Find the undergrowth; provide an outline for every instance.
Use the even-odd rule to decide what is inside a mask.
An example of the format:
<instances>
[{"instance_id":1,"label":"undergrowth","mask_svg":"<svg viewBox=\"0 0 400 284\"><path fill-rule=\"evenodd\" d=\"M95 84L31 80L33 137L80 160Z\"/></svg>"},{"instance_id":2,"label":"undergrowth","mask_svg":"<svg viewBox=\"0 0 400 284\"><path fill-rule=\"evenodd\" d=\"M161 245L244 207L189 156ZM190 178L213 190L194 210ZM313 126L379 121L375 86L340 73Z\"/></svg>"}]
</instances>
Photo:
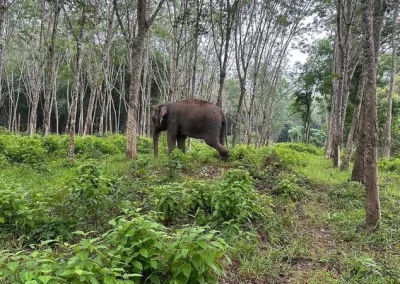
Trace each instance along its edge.
<instances>
[{"instance_id":1,"label":"undergrowth","mask_svg":"<svg viewBox=\"0 0 400 284\"><path fill-rule=\"evenodd\" d=\"M178 150L167 156L165 134L160 138L160 157L156 160L152 155L152 140L141 136L138 141L138 158L132 161L124 159L125 139L123 135L76 137L76 159L72 164L66 159L68 136L29 137L3 133L0 137L0 278L2 283L215 283L219 281L230 283L269 283L289 280L294 283L400 283L400 194L398 190L400 171L398 157L379 162L382 217L380 228L374 232L365 232L365 193L362 185L348 181L350 173L332 168L331 161L325 159L322 150L313 146L294 143L286 143L256 148L250 145L239 145L231 149L229 163L219 161L217 152L204 143L193 140L189 151L185 154Z\"/></svg>"}]
</instances>

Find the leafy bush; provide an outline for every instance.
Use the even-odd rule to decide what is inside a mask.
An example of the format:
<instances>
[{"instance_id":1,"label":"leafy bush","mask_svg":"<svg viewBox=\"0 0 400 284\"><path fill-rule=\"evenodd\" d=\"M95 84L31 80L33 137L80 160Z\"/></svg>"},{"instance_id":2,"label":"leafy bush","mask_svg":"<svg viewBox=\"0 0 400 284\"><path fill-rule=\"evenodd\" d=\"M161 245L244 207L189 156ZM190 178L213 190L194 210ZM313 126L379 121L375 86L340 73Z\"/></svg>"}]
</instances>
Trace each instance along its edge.
<instances>
[{"instance_id":1,"label":"leafy bush","mask_svg":"<svg viewBox=\"0 0 400 284\"><path fill-rule=\"evenodd\" d=\"M0 168L3 168L9 165L9 163L7 157L3 154L0 153Z\"/></svg>"},{"instance_id":2,"label":"leafy bush","mask_svg":"<svg viewBox=\"0 0 400 284\"><path fill-rule=\"evenodd\" d=\"M297 150L293 149L291 149L291 146L282 146L285 144L278 144L274 147L274 151L279 158L282 162L284 164L288 166L298 166L305 167L307 164L308 157L306 153L302 152L298 152ZM289 145L291 144L286 144Z\"/></svg>"},{"instance_id":3,"label":"leafy bush","mask_svg":"<svg viewBox=\"0 0 400 284\"><path fill-rule=\"evenodd\" d=\"M166 159L164 165L164 166L167 170L169 179L175 179L179 177L182 173L182 172L189 171L192 167L189 156L184 154L181 150L177 149L175 149Z\"/></svg>"},{"instance_id":4,"label":"leafy bush","mask_svg":"<svg viewBox=\"0 0 400 284\"><path fill-rule=\"evenodd\" d=\"M194 140L196 139L191 139L191 150L186 153L191 157L191 161L200 163L201 164L216 162L218 159L219 154L216 150L204 143L199 141Z\"/></svg>"},{"instance_id":5,"label":"leafy bush","mask_svg":"<svg viewBox=\"0 0 400 284\"><path fill-rule=\"evenodd\" d=\"M43 137L43 146L47 153L53 155L57 157L66 157L68 152L69 138L67 135L49 135L45 137Z\"/></svg>"},{"instance_id":6,"label":"leafy bush","mask_svg":"<svg viewBox=\"0 0 400 284\"><path fill-rule=\"evenodd\" d=\"M0 150L9 161L15 163L24 163L32 165L38 164L43 162L46 152L44 148L41 140L36 136L32 137L22 136L7 135L5 136L0 136ZM14 138L19 137L16 139Z\"/></svg>"},{"instance_id":7,"label":"leafy bush","mask_svg":"<svg viewBox=\"0 0 400 284\"><path fill-rule=\"evenodd\" d=\"M163 213L163 217L167 223L181 224L187 222L195 222L198 224L210 224L217 227L221 224L232 220L236 223L241 224L245 224L249 222L261 222L272 216L272 199L265 195L259 194L254 187L248 172L241 170L230 170L221 180L211 184L206 184L203 182L172 183L151 188L149 195L149 199L154 201L155 207L154 209Z\"/></svg>"},{"instance_id":8,"label":"leafy bush","mask_svg":"<svg viewBox=\"0 0 400 284\"><path fill-rule=\"evenodd\" d=\"M137 149L138 153L145 154L151 154L153 151L153 142L152 138L145 136L138 136L137 145Z\"/></svg>"},{"instance_id":9,"label":"leafy bush","mask_svg":"<svg viewBox=\"0 0 400 284\"><path fill-rule=\"evenodd\" d=\"M265 195L258 194L254 187L248 172L241 170L229 170L221 181L215 185L211 194L211 204L213 220L220 223L226 221L234 220L239 223L242 223L254 221L260 221L269 217L272 212L272 199Z\"/></svg>"},{"instance_id":10,"label":"leafy bush","mask_svg":"<svg viewBox=\"0 0 400 284\"><path fill-rule=\"evenodd\" d=\"M221 259L226 258L230 263L230 260L224 256L225 252L228 247L223 239L215 236L217 231L206 232L206 229L201 227L189 227L177 232L175 240L169 246L170 253L167 261L170 272L172 275L170 283L218 283L217 279L214 275L220 276L224 274L224 271L221 265Z\"/></svg>"},{"instance_id":11,"label":"leafy bush","mask_svg":"<svg viewBox=\"0 0 400 284\"><path fill-rule=\"evenodd\" d=\"M42 238L53 237L60 234L61 228L54 225L56 218L50 215L51 208L47 201L36 198L28 191L20 186L14 186L0 185L0 228L5 229L9 233L16 237L26 237L31 242L35 242Z\"/></svg>"},{"instance_id":12,"label":"leafy bush","mask_svg":"<svg viewBox=\"0 0 400 284\"><path fill-rule=\"evenodd\" d=\"M380 170L389 172L393 172L400 173L400 158L393 158L389 159L381 159L378 164Z\"/></svg>"},{"instance_id":13,"label":"leafy bush","mask_svg":"<svg viewBox=\"0 0 400 284\"><path fill-rule=\"evenodd\" d=\"M285 172L281 172L278 177L276 184L273 186L272 193L281 196L292 199L294 201L299 200L304 194L304 192L301 187L297 184L296 177L294 174Z\"/></svg>"},{"instance_id":14,"label":"leafy bush","mask_svg":"<svg viewBox=\"0 0 400 284\"><path fill-rule=\"evenodd\" d=\"M106 209L112 202L108 196L112 191L114 187L114 180L105 176L101 168L94 163L88 162L77 168L77 177L70 179L69 186L71 193L71 202L76 209L75 216L86 216L95 214L95 217ZM79 200L79 204L76 204L76 200Z\"/></svg>"},{"instance_id":15,"label":"leafy bush","mask_svg":"<svg viewBox=\"0 0 400 284\"><path fill-rule=\"evenodd\" d=\"M149 279L154 283L159 283L159 278L160 272L164 269L165 265L160 261L160 255L165 254L165 244L167 236L165 227L155 221L151 218L133 213L127 216L122 216L109 223L115 227L107 236L114 247L112 252L113 258L113 262L130 274L132 278L137 280L144 279Z\"/></svg>"},{"instance_id":16,"label":"leafy bush","mask_svg":"<svg viewBox=\"0 0 400 284\"><path fill-rule=\"evenodd\" d=\"M193 201L193 197L190 193L190 191L185 183L174 183L161 186L153 187L149 197L149 199L154 201L157 211L161 212L163 213L163 217L167 223L174 222L180 223L183 221L187 221L189 216Z\"/></svg>"},{"instance_id":17,"label":"leafy bush","mask_svg":"<svg viewBox=\"0 0 400 284\"><path fill-rule=\"evenodd\" d=\"M298 152L302 152L309 153L315 155L320 155L323 153L321 149L315 146L310 144L296 143L280 143L275 146L275 148L283 148L292 149Z\"/></svg>"},{"instance_id":18,"label":"leafy bush","mask_svg":"<svg viewBox=\"0 0 400 284\"><path fill-rule=\"evenodd\" d=\"M77 243L70 245L66 243L58 243L52 240L47 241L36 247L34 251L21 251L15 254L0 250L0 280L4 283L162 283L193 283L194 279L198 283L217 283L216 276L223 274L221 263L225 253L227 246L221 238L216 237L216 231L207 232L205 228L198 227L186 228L175 233L169 233L167 229L157 222L154 214L140 215L138 211L132 211L109 222L113 227L110 231L96 238L88 238L89 233L78 231L74 234L84 237Z\"/></svg>"},{"instance_id":19,"label":"leafy bush","mask_svg":"<svg viewBox=\"0 0 400 284\"><path fill-rule=\"evenodd\" d=\"M146 168L148 165L150 161L147 157L145 157L139 156L137 159L133 160L131 164L131 168L135 176L142 177L144 177L146 174Z\"/></svg>"}]
</instances>

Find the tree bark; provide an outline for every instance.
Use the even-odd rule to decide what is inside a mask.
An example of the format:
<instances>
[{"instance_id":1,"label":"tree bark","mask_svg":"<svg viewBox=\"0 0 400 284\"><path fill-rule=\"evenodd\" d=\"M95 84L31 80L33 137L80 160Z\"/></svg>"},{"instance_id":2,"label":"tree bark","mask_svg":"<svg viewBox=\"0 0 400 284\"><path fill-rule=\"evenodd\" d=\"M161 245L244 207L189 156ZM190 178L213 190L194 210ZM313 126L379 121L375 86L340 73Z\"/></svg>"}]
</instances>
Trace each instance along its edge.
<instances>
[{"instance_id":1,"label":"tree bark","mask_svg":"<svg viewBox=\"0 0 400 284\"><path fill-rule=\"evenodd\" d=\"M365 118L363 131L365 140L360 142L365 143L365 152L364 175L366 195L366 226L367 230L372 230L378 227L380 218L380 208L378 178L378 131L377 108L376 85L377 63L377 59L379 47L379 42L375 42L380 36L375 37L376 33L380 34L380 30L377 30L376 22L377 13L373 13L374 9L374 0L362 0L363 34L363 43L365 59L366 73L366 77L364 94L365 108ZM378 0L379 4L375 3L375 11L383 8L377 6L383 4Z\"/></svg>"},{"instance_id":2,"label":"tree bark","mask_svg":"<svg viewBox=\"0 0 400 284\"><path fill-rule=\"evenodd\" d=\"M357 126L359 123L361 108L361 106L363 102L363 96L365 81L365 73L363 69L360 79L357 93L356 102L358 103L355 109L354 109L352 122L351 126L347 140L345 154L343 161L341 165L341 170L347 170L349 167L351 157L353 148L353 144L355 140L357 137Z\"/></svg>"},{"instance_id":3,"label":"tree bark","mask_svg":"<svg viewBox=\"0 0 400 284\"><path fill-rule=\"evenodd\" d=\"M47 79L45 83L45 89L43 121L43 131L45 136L49 135L50 129L50 122L51 112L52 106L51 106L53 91L54 84L56 71L55 70L55 41L57 33L59 19L60 9L58 0L54 1L54 15L52 31L51 40L48 52L48 58L45 71L45 76Z\"/></svg>"},{"instance_id":4,"label":"tree bark","mask_svg":"<svg viewBox=\"0 0 400 284\"><path fill-rule=\"evenodd\" d=\"M5 39L5 25L6 21L7 1L5 0L0 0L0 110L3 102L3 93L2 86L4 63L4 59Z\"/></svg>"},{"instance_id":5,"label":"tree bark","mask_svg":"<svg viewBox=\"0 0 400 284\"><path fill-rule=\"evenodd\" d=\"M226 0L226 22L224 27L222 23L218 26L220 34L220 42L218 45L216 42L216 36L214 23L212 20L212 29L214 41L215 48L217 52L217 56L219 63L219 71L220 69L219 78L219 84L217 100L216 105L222 109L222 97L226 75L228 62L229 54L230 41L235 20L237 13L238 8L239 0L236 0L231 4L230 0ZM220 1L219 10L219 16L223 17L224 9L223 5L224 1ZM212 1L209 3L212 4Z\"/></svg>"},{"instance_id":6,"label":"tree bark","mask_svg":"<svg viewBox=\"0 0 400 284\"><path fill-rule=\"evenodd\" d=\"M160 0L160 1L156 9L150 19L146 19L147 1L145 0L138 0L137 7L137 31L135 35L130 35L123 25L122 19L117 8L117 1L114 0L114 7L120 27L125 39L129 45L129 78L130 84L129 88L130 94L129 98L126 131L127 138L126 151L126 155L128 159L134 159L137 155L136 142L137 144L137 125L138 120L137 115L139 99L140 85L140 79L142 67L142 57L145 39L147 35L148 31L165 0Z\"/></svg>"},{"instance_id":7,"label":"tree bark","mask_svg":"<svg viewBox=\"0 0 400 284\"><path fill-rule=\"evenodd\" d=\"M385 136L384 145L383 158L389 158L390 156L392 140L392 113L393 97L395 84L396 68L395 70L396 62L396 54L397 46L395 40L397 35L396 34L397 21L399 6L399 1L395 1L394 6L395 4L393 15L393 21L392 40L391 45L392 43L392 56L391 63L390 86L389 94L388 98L387 115L385 127Z\"/></svg>"},{"instance_id":8,"label":"tree bark","mask_svg":"<svg viewBox=\"0 0 400 284\"><path fill-rule=\"evenodd\" d=\"M84 27L86 22L86 7L82 7L82 11L79 34L75 37L76 43L76 67L74 71L75 72L74 81L74 89L72 97L71 110L70 122L68 132L69 130L69 143L68 158L70 162L74 162L74 149L76 121L77 104L79 95L81 90L81 84L82 84L81 80L82 58L82 43Z\"/></svg>"}]
</instances>

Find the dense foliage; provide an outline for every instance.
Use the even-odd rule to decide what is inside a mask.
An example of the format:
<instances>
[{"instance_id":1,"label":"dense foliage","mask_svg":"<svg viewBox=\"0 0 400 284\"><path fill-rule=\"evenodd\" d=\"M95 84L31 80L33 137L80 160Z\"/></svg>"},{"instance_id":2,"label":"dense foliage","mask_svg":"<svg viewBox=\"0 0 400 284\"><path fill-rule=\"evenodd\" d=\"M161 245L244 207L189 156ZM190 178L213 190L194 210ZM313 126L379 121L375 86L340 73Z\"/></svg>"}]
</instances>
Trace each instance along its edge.
<instances>
[{"instance_id":1,"label":"dense foliage","mask_svg":"<svg viewBox=\"0 0 400 284\"><path fill-rule=\"evenodd\" d=\"M358 184L346 181L348 174L332 168L329 161L323 159L323 151L315 146L287 143L258 148L240 144L232 150L229 163L219 163L215 150L202 143L193 142L191 151L185 155L178 151L167 157L165 136L161 140L161 157L156 161L151 154L151 144L147 138L140 137L140 159L128 162L124 157L124 137L120 136L78 138L77 160L71 164L63 156L67 146L65 136L33 137L3 134L0 138L3 156L0 177L0 277L2 283L213 283L221 280L240 284L249 279L261 282L277 281L283 277L316 283L376 282L389 283L399 281L398 236L400 226L397 184L400 180L398 159L380 161L383 218L380 230L367 236L361 229L364 219L364 191Z\"/></svg>"}]
</instances>

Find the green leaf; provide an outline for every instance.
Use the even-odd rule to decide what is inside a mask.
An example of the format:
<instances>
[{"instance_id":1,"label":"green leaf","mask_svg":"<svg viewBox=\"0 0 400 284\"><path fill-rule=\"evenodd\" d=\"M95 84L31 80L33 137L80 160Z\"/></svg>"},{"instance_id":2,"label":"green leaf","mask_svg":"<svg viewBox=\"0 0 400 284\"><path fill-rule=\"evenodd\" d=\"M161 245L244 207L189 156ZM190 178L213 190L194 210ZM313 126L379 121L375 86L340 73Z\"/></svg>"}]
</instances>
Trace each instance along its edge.
<instances>
[{"instance_id":1,"label":"green leaf","mask_svg":"<svg viewBox=\"0 0 400 284\"><path fill-rule=\"evenodd\" d=\"M4 223L5 221L4 217L1 217L0 215L0 223Z\"/></svg>"},{"instance_id":2,"label":"green leaf","mask_svg":"<svg viewBox=\"0 0 400 284\"><path fill-rule=\"evenodd\" d=\"M27 271L24 273L24 277L26 281L28 281L32 280L34 276L33 272L29 271Z\"/></svg>"},{"instance_id":3,"label":"green leaf","mask_svg":"<svg viewBox=\"0 0 400 284\"><path fill-rule=\"evenodd\" d=\"M13 261L15 262L11 262L7 263L7 267L12 271L15 272L19 264L19 262L17 261Z\"/></svg>"},{"instance_id":4,"label":"green leaf","mask_svg":"<svg viewBox=\"0 0 400 284\"><path fill-rule=\"evenodd\" d=\"M200 273L200 269L202 264L202 260L200 255L198 254L197 254L192 258L192 262L198 272Z\"/></svg>"},{"instance_id":5,"label":"green leaf","mask_svg":"<svg viewBox=\"0 0 400 284\"><path fill-rule=\"evenodd\" d=\"M205 282L203 274L202 274L200 275L196 278L196 279L199 284L204 284Z\"/></svg>"},{"instance_id":6,"label":"green leaf","mask_svg":"<svg viewBox=\"0 0 400 284\"><path fill-rule=\"evenodd\" d=\"M187 278L189 279L192 269L191 265L189 264L184 264L183 269L183 273L186 277Z\"/></svg>"},{"instance_id":7,"label":"green leaf","mask_svg":"<svg viewBox=\"0 0 400 284\"><path fill-rule=\"evenodd\" d=\"M185 259L187 255L189 250L187 249L183 249L182 251L182 255Z\"/></svg>"},{"instance_id":8,"label":"green leaf","mask_svg":"<svg viewBox=\"0 0 400 284\"><path fill-rule=\"evenodd\" d=\"M155 260L150 260L150 265L153 269L157 269L158 267L158 262Z\"/></svg>"},{"instance_id":9,"label":"green leaf","mask_svg":"<svg viewBox=\"0 0 400 284\"><path fill-rule=\"evenodd\" d=\"M132 262L133 266L137 268L141 271L143 270L143 268L142 264L138 261L134 261Z\"/></svg>"},{"instance_id":10,"label":"green leaf","mask_svg":"<svg viewBox=\"0 0 400 284\"><path fill-rule=\"evenodd\" d=\"M88 278L90 283L95 284L99 284L99 283L95 277L91 275L89 275Z\"/></svg>"},{"instance_id":11,"label":"green leaf","mask_svg":"<svg viewBox=\"0 0 400 284\"><path fill-rule=\"evenodd\" d=\"M115 283L114 279L115 281L115 277L111 275L105 275L103 279L104 283L105 284L113 284Z\"/></svg>"},{"instance_id":12,"label":"green leaf","mask_svg":"<svg viewBox=\"0 0 400 284\"><path fill-rule=\"evenodd\" d=\"M152 275L148 278L152 281L152 283L156 284L160 284L161 283L159 277L156 275Z\"/></svg>"},{"instance_id":13,"label":"green leaf","mask_svg":"<svg viewBox=\"0 0 400 284\"><path fill-rule=\"evenodd\" d=\"M43 275L38 277L40 281L44 283L45 284L46 284L50 281L52 277L48 275Z\"/></svg>"},{"instance_id":14,"label":"green leaf","mask_svg":"<svg viewBox=\"0 0 400 284\"><path fill-rule=\"evenodd\" d=\"M147 258L148 256L148 252L145 248L141 248L139 251L139 252L142 256Z\"/></svg>"},{"instance_id":15,"label":"green leaf","mask_svg":"<svg viewBox=\"0 0 400 284\"><path fill-rule=\"evenodd\" d=\"M81 269L76 269L74 272L79 275L79 276L83 274L84 271Z\"/></svg>"}]
</instances>

